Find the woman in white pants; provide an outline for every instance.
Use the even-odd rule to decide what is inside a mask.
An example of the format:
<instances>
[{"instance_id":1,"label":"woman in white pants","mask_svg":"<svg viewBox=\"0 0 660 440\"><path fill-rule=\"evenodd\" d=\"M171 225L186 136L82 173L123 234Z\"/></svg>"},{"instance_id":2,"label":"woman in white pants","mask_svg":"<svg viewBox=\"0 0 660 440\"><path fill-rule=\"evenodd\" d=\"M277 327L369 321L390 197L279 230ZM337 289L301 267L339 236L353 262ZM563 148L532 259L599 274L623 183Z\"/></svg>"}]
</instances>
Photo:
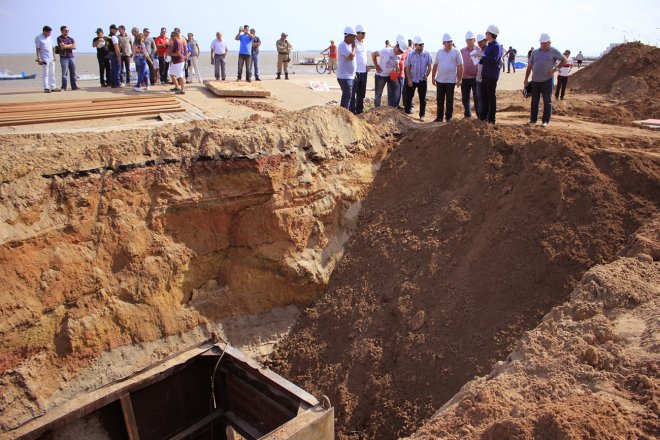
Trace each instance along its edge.
<instances>
[{"instance_id":1,"label":"woman in white pants","mask_svg":"<svg viewBox=\"0 0 660 440\"><path fill-rule=\"evenodd\" d=\"M197 42L194 38L193 33L188 33L187 45L189 54L190 66L188 70L188 76L190 76L186 79L192 83L193 74L197 77L198 82L201 83L202 81L201 74L198 65L198 59L200 51L199 46Z\"/></svg>"}]
</instances>

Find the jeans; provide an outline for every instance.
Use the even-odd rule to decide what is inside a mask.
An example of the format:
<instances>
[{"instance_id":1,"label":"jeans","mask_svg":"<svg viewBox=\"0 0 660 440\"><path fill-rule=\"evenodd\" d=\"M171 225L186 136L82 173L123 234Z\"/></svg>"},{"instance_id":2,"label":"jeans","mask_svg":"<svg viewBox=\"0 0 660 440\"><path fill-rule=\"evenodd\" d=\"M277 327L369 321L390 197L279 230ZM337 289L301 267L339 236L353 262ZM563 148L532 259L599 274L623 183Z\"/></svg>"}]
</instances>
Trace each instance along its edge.
<instances>
[{"instance_id":1,"label":"jeans","mask_svg":"<svg viewBox=\"0 0 660 440\"><path fill-rule=\"evenodd\" d=\"M448 123L452 119L453 113L454 91L456 84L454 83L437 83L437 114L436 121L443 121L443 115ZM445 110L445 101L446 103L446 113Z\"/></svg>"},{"instance_id":2,"label":"jeans","mask_svg":"<svg viewBox=\"0 0 660 440\"><path fill-rule=\"evenodd\" d=\"M113 87L118 87L120 82L120 66L119 61L115 55L111 55L110 57L111 73L111 84L109 84Z\"/></svg>"},{"instance_id":3,"label":"jeans","mask_svg":"<svg viewBox=\"0 0 660 440\"><path fill-rule=\"evenodd\" d=\"M221 75L222 80L226 80L225 61L225 54L214 54L214 71L215 79L219 81Z\"/></svg>"},{"instance_id":4,"label":"jeans","mask_svg":"<svg viewBox=\"0 0 660 440\"><path fill-rule=\"evenodd\" d=\"M557 85L556 87L555 98L558 99L561 97L562 100L564 98L567 84L568 80L568 76L558 76L557 79Z\"/></svg>"},{"instance_id":5,"label":"jeans","mask_svg":"<svg viewBox=\"0 0 660 440\"><path fill-rule=\"evenodd\" d=\"M395 107L398 105L397 99L400 99L399 81L390 79L389 76L385 77L375 74L375 90L374 107L381 107L382 94L385 87L387 84L388 102L388 106Z\"/></svg>"},{"instance_id":6,"label":"jeans","mask_svg":"<svg viewBox=\"0 0 660 440\"><path fill-rule=\"evenodd\" d=\"M61 68L62 72L62 90L66 90L67 86L67 76L70 76L71 84L71 89L77 89L76 79L75 58L64 58L60 57Z\"/></svg>"},{"instance_id":7,"label":"jeans","mask_svg":"<svg viewBox=\"0 0 660 440\"><path fill-rule=\"evenodd\" d=\"M553 77L543 82L532 82L531 110L530 122L536 123L538 119L539 106L541 95L543 98L543 106L542 123L549 123L550 121L552 110L552 100L551 102L553 83Z\"/></svg>"},{"instance_id":8,"label":"jeans","mask_svg":"<svg viewBox=\"0 0 660 440\"><path fill-rule=\"evenodd\" d=\"M350 99L351 101L352 92L354 84L354 79L337 79L338 82L342 91L340 106L349 109Z\"/></svg>"},{"instance_id":9,"label":"jeans","mask_svg":"<svg viewBox=\"0 0 660 440\"><path fill-rule=\"evenodd\" d=\"M251 65L252 71L254 74L255 79L259 79L259 54L258 52L254 53L254 51L251 56Z\"/></svg>"},{"instance_id":10,"label":"jeans","mask_svg":"<svg viewBox=\"0 0 660 440\"><path fill-rule=\"evenodd\" d=\"M108 58L104 56L97 56L98 66L99 64L99 70L100 82L101 86L110 85L111 81L110 79L111 75L110 62Z\"/></svg>"},{"instance_id":11,"label":"jeans","mask_svg":"<svg viewBox=\"0 0 660 440\"><path fill-rule=\"evenodd\" d=\"M424 118L426 107L427 81L426 79L417 82L413 82L411 87L406 84L406 88L407 90L404 97L404 109L406 113L411 113L412 109L415 90L417 90L418 95L420 103L420 107L419 116Z\"/></svg>"},{"instance_id":12,"label":"jeans","mask_svg":"<svg viewBox=\"0 0 660 440\"><path fill-rule=\"evenodd\" d=\"M514 74L516 72L515 65L515 59L509 58L507 64L507 72L510 72L512 67L513 67Z\"/></svg>"},{"instance_id":13,"label":"jeans","mask_svg":"<svg viewBox=\"0 0 660 440\"><path fill-rule=\"evenodd\" d=\"M159 65L160 83L164 84L168 82L168 77L169 63L166 62L164 56L160 57L159 55L158 59Z\"/></svg>"},{"instance_id":14,"label":"jeans","mask_svg":"<svg viewBox=\"0 0 660 440\"><path fill-rule=\"evenodd\" d=\"M147 63L145 58L139 57L135 57L135 64L138 77L136 86L141 88L143 81L147 81L148 86L148 76Z\"/></svg>"},{"instance_id":15,"label":"jeans","mask_svg":"<svg viewBox=\"0 0 660 440\"><path fill-rule=\"evenodd\" d=\"M464 117L471 117L470 95L473 94L475 112L478 116L480 113L479 108L481 104L479 99L480 91L477 85L476 78L463 78L461 84L462 102L464 109Z\"/></svg>"},{"instance_id":16,"label":"jeans","mask_svg":"<svg viewBox=\"0 0 660 440\"><path fill-rule=\"evenodd\" d=\"M122 55L121 57L120 76L120 82L127 84L130 84L130 61L131 57L130 56Z\"/></svg>"},{"instance_id":17,"label":"jeans","mask_svg":"<svg viewBox=\"0 0 660 440\"><path fill-rule=\"evenodd\" d=\"M241 79L243 71L243 65L245 65L246 73L246 80L251 81L251 55L239 54L238 63L238 68L237 79Z\"/></svg>"},{"instance_id":18,"label":"jeans","mask_svg":"<svg viewBox=\"0 0 660 440\"><path fill-rule=\"evenodd\" d=\"M359 114L363 113L364 109L364 100L366 93L366 91L368 76L366 72L362 72L360 73L356 73L355 79L353 85L351 100L349 106L349 110L355 114Z\"/></svg>"},{"instance_id":19,"label":"jeans","mask_svg":"<svg viewBox=\"0 0 660 440\"><path fill-rule=\"evenodd\" d=\"M483 121L486 121L491 123L495 123L496 115L496 96L497 80L495 79L483 78L481 83L482 89L482 95L481 93L483 107L483 111L479 118Z\"/></svg>"},{"instance_id":20,"label":"jeans","mask_svg":"<svg viewBox=\"0 0 660 440\"><path fill-rule=\"evenodd\" d=\"M50 61L42 65L43 85L43 89L56 89L55 72L55 65L54 61Z\"/></svg>"}]
</instances>

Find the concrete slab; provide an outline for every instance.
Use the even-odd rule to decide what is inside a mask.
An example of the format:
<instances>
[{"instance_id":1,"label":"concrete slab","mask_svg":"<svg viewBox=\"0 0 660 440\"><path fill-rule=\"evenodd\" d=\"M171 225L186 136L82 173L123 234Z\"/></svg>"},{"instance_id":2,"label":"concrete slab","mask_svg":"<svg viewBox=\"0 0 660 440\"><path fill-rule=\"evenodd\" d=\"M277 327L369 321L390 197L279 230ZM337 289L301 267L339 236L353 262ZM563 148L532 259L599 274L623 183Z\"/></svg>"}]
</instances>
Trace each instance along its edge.
<instances>
[{"instance_id":1,"label":"concrete slab","mask_svg":"<svg viewBox=\"0 0 660 440\"><path fill-rule=\"evenodd\" d=\"M203 84L216 95L222 97L267 97L271 96L271 92L263 88L260 83L250 82L207 80Z\"/></svg>"}]
</instances>

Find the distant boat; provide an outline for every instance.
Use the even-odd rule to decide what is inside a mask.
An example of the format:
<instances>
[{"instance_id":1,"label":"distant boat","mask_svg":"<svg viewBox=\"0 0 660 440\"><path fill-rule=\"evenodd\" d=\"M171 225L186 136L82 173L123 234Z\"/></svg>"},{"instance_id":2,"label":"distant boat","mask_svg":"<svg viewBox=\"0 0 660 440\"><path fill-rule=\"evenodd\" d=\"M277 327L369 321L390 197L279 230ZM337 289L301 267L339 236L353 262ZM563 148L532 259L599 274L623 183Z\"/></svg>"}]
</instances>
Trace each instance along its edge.
<instances>
[{"instance_id":1,"label":"distant boat","mask_svg":"<svg viewBox=\"0 0 660 440\"><path fill-rule=\"evenodd\" d=\"M36 78L36 73L32 74L28 74L24 71L19 74L14 74L7 70L0 70L0 80L13 80L28 79L32 79Z\"/></svg>"},{"instance_id":2,"label":"distant boat","mask_svg":"<svg viewBox=\"0 0 660 440\"><path fill-rule=\"evenodd\" d=\"M81 75L76 75L76 79L79 81L98 80L99 78L99 76L95 74L79 74Z\"/></svg>"}]
</instances>

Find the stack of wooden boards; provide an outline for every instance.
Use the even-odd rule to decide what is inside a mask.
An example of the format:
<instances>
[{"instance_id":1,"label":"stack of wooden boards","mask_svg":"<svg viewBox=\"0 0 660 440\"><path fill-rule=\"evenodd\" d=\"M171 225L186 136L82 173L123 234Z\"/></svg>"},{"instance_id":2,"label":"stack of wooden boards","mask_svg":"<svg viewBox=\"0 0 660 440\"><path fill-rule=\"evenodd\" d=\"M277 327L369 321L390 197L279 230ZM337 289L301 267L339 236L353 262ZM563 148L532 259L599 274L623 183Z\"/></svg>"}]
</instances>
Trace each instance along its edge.
<instances>
[{"instance_id":1,"label":"stack of wooden boards","mask_svg":"<svg viewBox=\"0 0 660 440\"><path fill-rule=\"evenodd\" d=\"M6 126L48 123L127 116L156 115L169 112L181 112L186 110L181 107L179 99L172 95L159 95L145 97L141 96L114 98L86 99L60 101L11 103L5 104L0 104L0 126Z\"/></svg>"}]
</instances>

